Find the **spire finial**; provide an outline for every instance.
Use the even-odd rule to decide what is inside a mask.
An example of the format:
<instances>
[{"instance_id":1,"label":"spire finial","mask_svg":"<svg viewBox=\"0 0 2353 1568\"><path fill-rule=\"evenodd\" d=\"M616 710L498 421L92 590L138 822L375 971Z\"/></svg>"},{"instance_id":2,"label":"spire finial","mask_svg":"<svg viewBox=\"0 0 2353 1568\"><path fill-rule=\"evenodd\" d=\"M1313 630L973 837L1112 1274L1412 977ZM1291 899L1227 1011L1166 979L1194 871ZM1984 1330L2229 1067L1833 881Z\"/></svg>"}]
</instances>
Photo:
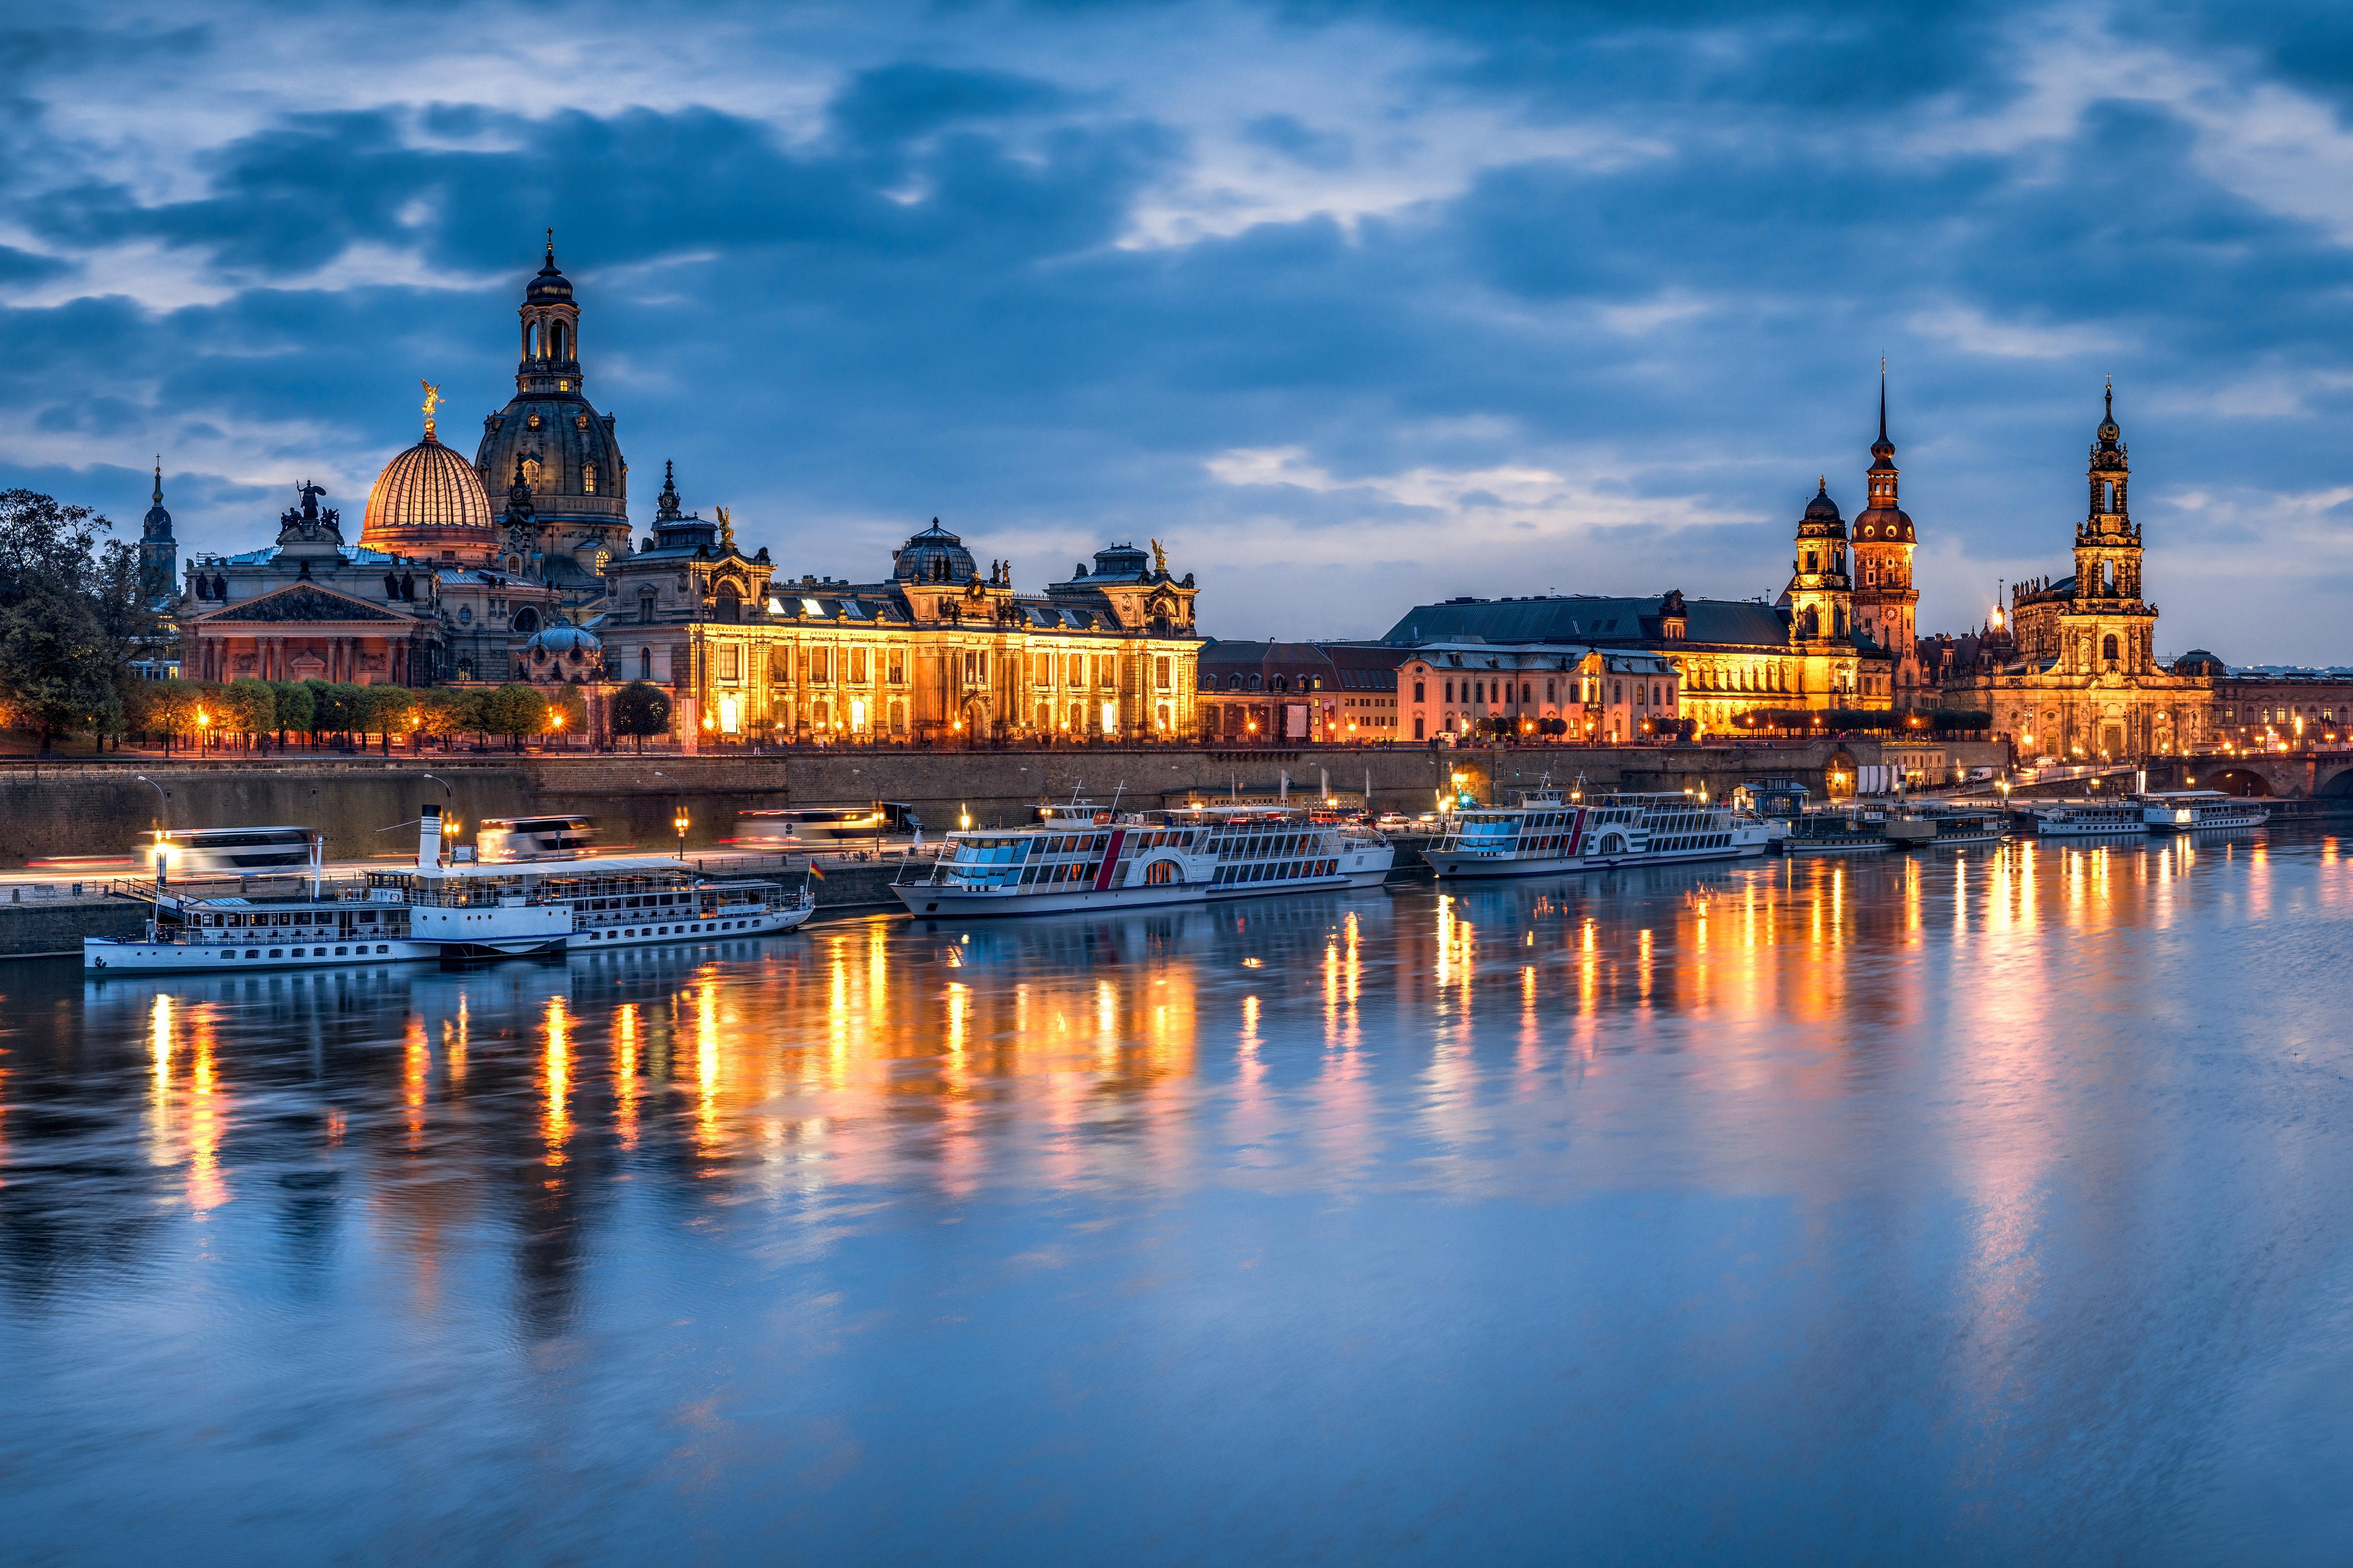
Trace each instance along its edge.
<instances>
[{"instance_id":1,"label":"spire finial","mask_svg":"<svg viewBox=\"0 0 2353 1568\"><path fill-rule=\"evenodd\" d=\"M156 505L161 506L163 500L161 478L160 453L155 460L153 487L152 496L153 502Z\"/></svg>"},{"instance_id":2,"label":"spire finial","mask_svg":"<svg viewBox=\"0 0 2353 1568\"><path fill-rule=\"evenodd\" d=\"M1827 487L1826 474L1818 477L1818 493L1826 494Z\"/></svg>"},{"instance_id":3,"label":"spire finial","mask_svg":"<svg viewBox=\"0 0 2353 1568\"><path fill-rule=\"evenodd\" d=\"M545 231L545 264L552 270L555 264L554 260L553 240L553 228L551 224Z\"/></svg>"},{"instance_id":4,"label":"spire finial","mask_svg":"<svg viewBox=\"0 0 2353 1568\"><path fill-rule=\"evenodd\" d=\"M2104 397L2105 414L2112 422L2113 415L2113 378L2112 374L2105 378L2105 386Z\"/></svg>"},{"instance_id":5,"label":"spire finial","mask_svg":"<svg viewBox=\"0 0 2353 1568\"><path fill-rule=\"evenodd\" d=\"M1887 442L1886 394L1886 359L1883 355L1880 362L1881 376L1879 437L1880 442L1883 444Z\"/></svg>"}]
</instances>

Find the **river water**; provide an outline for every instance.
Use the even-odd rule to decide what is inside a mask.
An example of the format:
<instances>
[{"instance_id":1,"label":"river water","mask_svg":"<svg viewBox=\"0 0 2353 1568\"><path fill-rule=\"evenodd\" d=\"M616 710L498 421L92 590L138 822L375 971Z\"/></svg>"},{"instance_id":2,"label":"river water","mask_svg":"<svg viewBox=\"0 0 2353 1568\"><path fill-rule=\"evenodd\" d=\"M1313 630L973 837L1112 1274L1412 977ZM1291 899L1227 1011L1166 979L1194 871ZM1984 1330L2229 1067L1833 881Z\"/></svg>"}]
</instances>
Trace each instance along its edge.
<instances>
[{"instance_id":1,"label":"river water","mask_svg":"<svg viewBox=\"0 0 2353 1568\"><path fill-rule=\"evenodd\" d=\"M0 971L0 1559L9 1563L2344 1563L2353 1534L2353 859L2333 834L2276 830L2209 841L1690 868L1437 891L1430 884L1172 913L954 928L874 918L759 942L447 973L414 968L86 985L69 965Z\"/></svg>"}]
</instances>

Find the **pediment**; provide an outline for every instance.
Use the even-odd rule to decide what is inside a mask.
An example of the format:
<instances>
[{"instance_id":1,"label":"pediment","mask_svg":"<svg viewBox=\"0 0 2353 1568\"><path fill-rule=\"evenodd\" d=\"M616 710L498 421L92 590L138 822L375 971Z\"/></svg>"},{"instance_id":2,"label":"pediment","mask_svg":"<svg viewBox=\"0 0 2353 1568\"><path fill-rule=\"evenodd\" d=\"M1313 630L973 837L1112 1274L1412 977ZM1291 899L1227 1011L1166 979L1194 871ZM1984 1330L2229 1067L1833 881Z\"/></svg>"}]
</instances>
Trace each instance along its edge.
<instances>
[{"instance_id":1,"label":"pediment","mask_svg":"<svg viewBox=\"0 0 2353 1568\"><path fill-rule=\"evenodd\" d=\"M206 612L195 619L208 623L277 624L375 622L403 625L416 618L310 582L293 584L243 602Z\"/></svg>"}]
</instances>

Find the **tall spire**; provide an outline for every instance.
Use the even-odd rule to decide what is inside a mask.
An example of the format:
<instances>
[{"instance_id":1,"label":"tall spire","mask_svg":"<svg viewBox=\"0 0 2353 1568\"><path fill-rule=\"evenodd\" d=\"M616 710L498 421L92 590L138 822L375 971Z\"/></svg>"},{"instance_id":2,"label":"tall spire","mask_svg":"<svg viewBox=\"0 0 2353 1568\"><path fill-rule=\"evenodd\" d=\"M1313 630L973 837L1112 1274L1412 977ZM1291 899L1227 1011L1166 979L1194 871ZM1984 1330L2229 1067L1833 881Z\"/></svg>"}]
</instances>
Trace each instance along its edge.
<instances>
[{"instance_id":1,"label":"tall spire","mask_svg":"<svg viewBox=\"0 0 2353 1568\"><path fill-rule=\"evenodd\" d=\"M155 459L153 484L152 498L153 504L160 507L164 500L161 480L160 453Z\"/></svg>"},{"instance_id":2,"label":"tall spire","mask_svg":"<svg viewBox=\"0 0 2353 1568\"><path fill-rule=\"evenodd\" d=\"M1883 355L1880 365L1881 379L1879 406L1879 429L1878 439L1883 444L1887 443L1886 360Z\"/></svg>"},{"instance_id":3,"label":"tall spire","mask_svg":"<svg viewBox=\"0 0 2353 1568\"><path fill-rule=\"evenodd\" d=\"M544 270L552 272L556 270L553 242L553 228L551 225L545 231L546 240L544 260Z\"/></svg>"}]
</instances>

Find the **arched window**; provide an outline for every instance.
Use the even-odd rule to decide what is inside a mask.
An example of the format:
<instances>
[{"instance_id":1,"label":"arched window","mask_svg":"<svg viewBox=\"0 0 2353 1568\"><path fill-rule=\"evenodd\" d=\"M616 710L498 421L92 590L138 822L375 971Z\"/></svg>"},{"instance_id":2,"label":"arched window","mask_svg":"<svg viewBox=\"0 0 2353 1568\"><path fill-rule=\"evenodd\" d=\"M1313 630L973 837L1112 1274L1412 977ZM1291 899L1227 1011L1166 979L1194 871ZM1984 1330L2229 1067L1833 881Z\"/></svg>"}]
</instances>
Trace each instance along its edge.
<instances>
[{"instance_id":1,"label":"arched window","mask_svg":"<svg viewBox=\"0 0 2353 1568\"><path fill-rule=\"evenodd\" d=\"M597 466L593 462L583 465L583 484L584 493L594 495L597 489Z\"/></svg>"},{"instance_id":2,"label":"arched window","mask_svg":"<svg viewBox=\"0 0 2353 1568\"><path fill-rule=\"evenodd\" d=\"M538 629L539 618L535 611L528 606L516 610L512 619L512 628L517 634L527 636Z\"/></svg>"},{"instance_id":3,"label":"arched window","mask_svg":"<svg viewBox=\"0 0 2353 1568\"><path fill-rule=\"evenodd\" d=\"M733 584L722 584L717 595L717 615L721 621L732 623L741 622L741 602L739 595Z\"/></svg>"},{"instance_id":4,"label":"arched window","mask_svg":"<svg viewBox=\"0 0 2353 1568\"><path fill-rule=\"evenodd\" d=\"M650 647L641 647L638 655L638 679L649 680L652 677L653 668Z\"/></svg>"},{"instance_id":5,"label":"arched window","mask_svg":"<svg viewBox=\"0 0 2353 1568\"><path fill-rule=\"evenodd\" d=\"M2105 660L2113 663L2119 659L2119 644L2117 637L2112 633L2104 637L2103 647L2103 656Z\"/></svg>"},{"instance_id":6,"label":"arched window","mask_svg":"<svg viewBox=\"0 0 2353 1568\"><path fill-rule=\"evenodd\" d=\"M1810 639L1819 637L1820 629L1819 610L1817 606L1810 605L1805 610L1803 620L1805 637Z\"/></svg>"},{"instance_id":7,"label":"arched window","mask_svg":"<svg viewBox=\"0 0 2353 1568\"><path fill-rule=\"evenodd\" d=\"M567 334L565 323L558 321L551 324L550 334L552 348L551 358L562 360L571 357L565 353Z\"/></svg>"}]
</instances>

